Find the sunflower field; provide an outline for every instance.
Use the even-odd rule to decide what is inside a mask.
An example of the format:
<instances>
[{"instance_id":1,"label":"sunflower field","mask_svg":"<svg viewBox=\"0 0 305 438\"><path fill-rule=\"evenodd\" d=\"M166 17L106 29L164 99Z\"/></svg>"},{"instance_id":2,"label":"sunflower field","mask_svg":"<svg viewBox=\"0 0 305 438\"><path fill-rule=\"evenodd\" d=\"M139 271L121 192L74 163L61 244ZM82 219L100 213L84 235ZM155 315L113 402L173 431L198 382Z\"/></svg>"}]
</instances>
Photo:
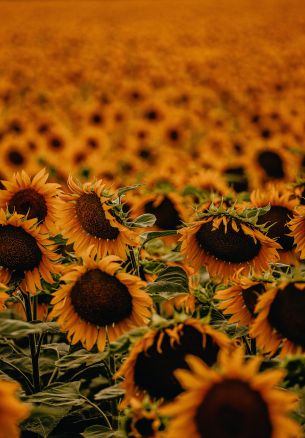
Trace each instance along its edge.
<instances>
[{"instance_id":1,"label":"sunflower field","mask_svg":"<svg viewBox=\"0 0 305 438\"><path fill-rule=\"evenodd\" d=\"M0 0L0 438L295 438L305 438L305 3L298 0L82 0Z\"/></svg>"}]
</instances>

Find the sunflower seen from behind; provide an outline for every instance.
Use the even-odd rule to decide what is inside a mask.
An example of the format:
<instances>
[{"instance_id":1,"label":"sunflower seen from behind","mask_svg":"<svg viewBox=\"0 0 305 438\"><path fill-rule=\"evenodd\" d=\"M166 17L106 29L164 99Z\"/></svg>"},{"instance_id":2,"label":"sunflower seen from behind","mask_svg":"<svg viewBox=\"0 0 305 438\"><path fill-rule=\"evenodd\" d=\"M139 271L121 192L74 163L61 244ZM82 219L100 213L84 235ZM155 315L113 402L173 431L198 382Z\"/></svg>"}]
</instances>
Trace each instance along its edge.
<instances>
[{"instance_id":1,"label":"sunflower seen from behind","mask_svg":"<svg viewBox=\"0 0 305 438\"><path fill-rule=\"evenodd\" d=\"M218 357L217 368L210 368L197 357L189 356L187 360L190 370L176 370L176 375L185 392L171 404L162 408L162 414L167 415L172 418L165 434L165 438L184 438L186 435L195 438L301 438L302 433L298 424L289 417L290 413L297 408L298 399L296 395L278 387L284 376L283 370L269 370L259 373L259 368L262 361L261 357L254 357L246 361L242 350L240 348L230 354L226 351L221 351Z\"/></svg>"},{"instance_id":2,"label":"sunflower seen from behind","mask_svg":"<svg viewBox=\"0 0 305 438\"><path fill-rule=\"evenodd\" d=\"M237 271L243 268L243 274L246 275L251 272L259 274L270 269L270 264L276 262L279 258L277 250L280 249L280 245L263 233L263 229L257 225L257 220L261 212L253 210L231 207L227 208L221 203L218 207L212 205L206 210L198 215L198 220L180 230L181 252L185 257L187 262L194 266L197 271L202 267L206 267L211 276L224 281L231 279Z\"/></svg>"},{"instance_id":3,"label":"sunflower seen from behind","mask_svg":"<svg viewBox=\"0 0 305 438\"><path fill-rule=\"evenodd\" d=\"M126 332L133 328L147 325L151 316L152 300L143 290L146 284L138 277L124 272L121 265L122 260L115 256L109 256L96 260L86 254L83 265L71 265L66 267L62 279L65 283L54 293L54 297L50 303L54 306L49 317L56 318L61 330L67 333L68 339L73 345L80 341L87 350L91 350L96 342L99 351L104 351L107 338L110 343Z\"/></svg>"},{"instance_id":4,"label":"sunflower seen from behind","mask_svg":"<svg viewBox=\"0 0 305 438\"><path fill-rule=\"evenodd\" d=\"M68 239L68 244L74 244L75 251L80 254L84 254L88 247L92 246L92 255L102 257L108 254L115 254L123 259L127 259L127 249L128 245L133 247L138 245L138 236L136 232L122 224L122 221L114 214L114 206L111 201L111 197L106 189L105 185L99 180L93 183L89 182L79 186L70 176L67 183L71 193L62 195L60 211L58 211L59 226L62 230L63 236Z\"/></svg>"}]
</instances>

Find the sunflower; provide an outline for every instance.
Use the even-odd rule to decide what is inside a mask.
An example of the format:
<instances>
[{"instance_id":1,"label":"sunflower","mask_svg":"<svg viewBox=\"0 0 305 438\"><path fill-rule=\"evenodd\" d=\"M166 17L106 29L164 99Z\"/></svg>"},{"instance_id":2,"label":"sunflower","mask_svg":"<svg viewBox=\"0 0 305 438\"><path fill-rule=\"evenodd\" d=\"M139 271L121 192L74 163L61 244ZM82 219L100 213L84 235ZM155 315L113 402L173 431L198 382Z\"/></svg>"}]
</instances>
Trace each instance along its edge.
<instances>
[{"instance_id":1,"label":"sunflower","mask_svg":"<svg viewBox=\"0 0 305 438\"><path fill-rule=\"evenodd\" d=\"M191 354L198 356L210 366L215 363L220 348L232 348L232 343L226 335L218 331L196 319L189 319L180 323L173 323L164 328L152 329L145 334L132 348L128 357L120 369L116 374L116 378L124 376L125 379L122 385L126 391L124 399L122 403L122 407L127 406L132 398L136 398L143 399L146 393L153 399L161 399L167 402L171 400L181 393L182 389L178 381L174 376L174 371L178 368L188 368L185 358L186 355Z\"/></svg>"},{"instance_id":2,"label":"sunflower","mask_svg":"<svg viewBox=\"0 0 305 438\"><path fill-rule=\"evenodd\" d=\"M297 181L289 185L288 188L287 188L290 193L290 194L293 199L296 198L299 200L299 203L302 207L305 203L305 179L303 178L298 178Z\"/></svg>"},{"instance_id":3,"label":"sunflower","mask_svg":"<svg viewBox=\"0 0 305 438\"><path fill-rule=\"evenodd\" d=\"M132 328L146 325L151 314L152 301L148 295L142 290L146 284L138 277L122 272L121 261L117 256L107 256L97 261L87 255L84 258L84 265L66 266L62 280L66 283L55 293L51 303L54 307L49 315L53 318L58 317L58 323L63 331L68 332L68 338L72 345L80 341L86 349L90 350L96 342L99 351L104 351L106 338L111 342Z\"/></svg>"},{"instance_id":4,"label":"sunflower","mask_svg":"<svg viewBox=\"0 0 305 438\"><path fill-rule=\"evenodd\" d=\"M53 283L52 273L58 272L59 267L54 264L60 257L54 252L56 245L48 239L47 234L42 234L37 226L37 219L27 219L22 215L16 213L6 215L5 211L0 208L0 266L3 268L0 271L0 282L7 283L9 279L16 278L21 279L20 288L25 292L29 292L35 294L37 288L41 290L41 278L50 283Z\"/></svg>"},{"instance_id":5,"label":"sunflower","mask_svg":"<svg viewBox=\"0 0 305 438\"><path fill-rule=\"evenodd\" d=\"M42 156L49 165L55 168L60 167L67 167L67 160L69 155L69 151L74 148L74 140L70 131L62 126L55 126L54 129L46 133L41 153Z\"/></svg>"},{"instance_id":6,"label":"sunflower","mask_svg":"<svg viewBox=\"0 0 305 438\"><path fill-rule=\"evenodd\" d=\"M154 125L157 125L164 121L168 112L168 109L166 105L160 101L157 100L155 101L144 102L141 109L141 118L146 121Z\"/></svg>"},{"instance_id":7,"label":"sunflower","mask_svg":"<svg viewBox=\"0 0 305 438\"><path fill-rule=\"evenodd\" d=\"M211 193L216 193L220 195L227 195L230 191L229 187L219 172L215 170L211 170L203 171L201 170L200 172L191 177L188 181L188 186L190 186L205 192Z\"/></svg>"},{"instance_id":8,"label":"sunflower","mask_svg":"<svg viewBox=\"0 0 305 438\"><path fill-rule=\"evenodd\" d=\"M217 370L210 368L198 358L194 357L186 358L190 370L180 370L176 371L177 378L185 391L177 400L161 409L162 414L172 417L166 434L166 438L182 438L187 435L193 438L237 438L241 437L252 438L289 438L302 436L300 426L288 416L297 406L297 395L276 387L283 379L283 370L268 370L259 374L259 367L262 361L260 357L254 357L245 362L242 349L238 349L230 354L226 351L220 351Z\"/></svg>"},{"instance_id":9,"label":"sunflower","mask_svg":"<svg viewBox=\"0 0 305 438\"><path fill-rule=\"evenodd\" d=\"M109 201L109 196L104 196L106 188L100 179L94 183L86 183L82 186L78 185L70 176L68 180L68 185L72 193L62 195L62 209L58 211L59 225L62 229L64 237L68 238L68 244L74 243L75 251L82 254L86 251L88 247L92 246L92 255L97 255L101 258L107 254L116 254L121 258L126 259L126 253L127 245L134 246L138 246L138 234L120 223L111 210L113 207Z\"/></svg>"},{"instance_id":10,"label":"sunflower","mask_svg":"<svg viewBox=\"0 0 305 438\"><path fill-rule=\"evenodd\" d=\"M130 407L127 408L124 413L126 417L125 418L125 430L128 436L134 438L153 438L159 436L158 432L165 429L162 423L162 419L158 413L158 403L152 403L148 400L141 401L137 399L131 399L130 403Z\"/></svg>"},{"instance_id":11,"label":"sunflower","mask_svg":"<svg viewBox=\"0 0 305 438\"><path fill-rule=\"evenodd\" d=\"M249 181L251 181L251 187L256 189L263 186L266 182L281 183L294 180L295 179L298 167L297 162L297 155L283 148L278 146L278 143L282 141L280 137L271 141L258 143L255 147L247 150L247 158L249 177L250 175Z\"/></svg>"},{"instance_id":12,"label":"sunflower","mask_svg":"<svg viewBox=\"0 0 305 438\"><path fill-rule=\"evenodd\" d=\"M243 276L236 276L234 279L234 284L228 288L219 290L215 294L215 298L220 301L217 306L226 315L231 315L228 321L230 323L236 323L247 326L254 320L254 311L258 298L266 289L266 282L262 280L260 281L253 280Z\"/></svg>"},{"instance_id":13,"label":"sunflower","mask_svg":"<svg viewBox=\"0 0 305 438\"><path fill-rule=\"evenodd\" d=\"M269 211L259 217L257 222L259 225L266 224L266 226L270 227L266 233L267 236L277 241L281 246L278 252L280 256L280 262L290 264L295 263L296 259L294 248L294 242L293 237L289 235L290 231L288 224L294 215L294 209L298 206L299 202L297 199L290 199L290 192L281 192L274 186L269 186L263 190L265 191L256 190L252 192L250 197L252 207L259 208L270 205Z\"/></svg>"},{"instance_id":14,"label":"sunflower","mask_svg":"<svg viewBox=\"0 0 305 438\"><path fill-rule=\"evenodd\" d=\"M156 221L153 227L158 230L177 230L182 224L183 220L185 217L185 209L183 205L183 200L181 196L174 192L169 192L167 193L154 193L145 195L139 199L138 203L134 205L133 215L139 215L147 213L152 214L156 217Z\"/></svg>"},{"instance_id":15,"label":"sunflower","mask_svg":"<svg viewBox=\"0 0 305 438\"><path fill-rule=\"evenodd\" d=\"M276 355L280 347L280 356L284 357L288 354L305 353L305 322L304 318L305 306L305 282L301 281L280 281L272 285L259 299L255 309L258 314L250 330L250 336L256 339L257 345L262 351Z\"/></svg>"},{"instance_id":16,"label":"sunflower","mask_svg":"<svg viewBox=\"0 0 305 438\"><path fill-rule=\"evenodd\" d=\"M228 160L221 159L219 156L215 156L212 163L215 163L216 169L222 174L223 178L228 185L237 193L248 191L250 182L249 179L247 162L244 157L241 157ZM211 158L209 158L210 162L211 162Z\"/></svg>"},{"instance_id":17,"label":"sunflower","mask_svg":"<svg viewBox=\"0 0 305 438\"><path fill-rule=\"evenodd\" d=\"M28 154L27 146L22 139L15 139L9 137L2 142L1 143L1 151L0 155L1 165L1 173L9 177L13 172L20 171L25 169L31 174L37 172L38 164L35 158L35 154Z\"/></svg>"},{"instance_id":18,"label":"sunflower","mask_svg":"<svg viewBox=\"0 0 305 438\"><path fill-rule=\"evenodd\" d=\"M6 190L0 190L0 208L8 208L10 213L17 212L18 214L25 215L29 219L37 218L41 226L41 231L48 231L54 234L56 233L55 223L56 219L55 211L58 204L57 197L60 187L57 183L47 183L48 175L45 169L43 169L31 179L25 171L19 172L14 175L11 181L1 181Z\"/></svg>"},{"instance_id":19,"label":"sunflower","mask_svg":"<svg viewBox=\"0 0 305 438\"><path fill-rule=\"evenodd\" d=\"M30 412L29 407L25 404L21 403L16 396L16 392L19 388L18 383L14 382L1 380L0 383L0 438L18 438L20 435L20 431L18 425L21 421L25 420L29 416Z\"/></svg>"},{"instance_id":20,"label":"sunflower","mask_svg":"<svg viewBox=\"0 0 305 438\"><path fill-rule=\"evenodd\" d=\"M173 161L169 162L164 156L160 154L162 162L158 163L158 174L147 173L142 180L144 184L148 191L165 192L170 192L172 193L182 188L184 184L185 175L182 169L177 169L174 173L171 167ZM162 154L167 155L167 152L163 146L162 149Z\"/></svg>"},{"instance_id":21,"label":"sunflower","mask_svg":"<svg viewBox=\"0 0 305 438\"><path fill-rule=\"evenodd\" d=\"M305 258L305 207L302 205L295 209L293 220L292 218L290 222L288 222L288 226L291 231L290 236L294 239L294 243L296 246L296 251L300 253L300 258L303 259Z\"/></svg>"},{"instance_id":22,"label":"sunflower","mask_svg":"<svg viewBox=\"0 0 305 438\"><path fill-rule=\"evenodd\" d=\"M277 261L279 257L277 251L280 245L262 233L259 228L249 221L238 215L236 211L232 209L224 210L219 209L215 211L209 210L203 214L203 218L178 231L182 236L180 239L182 243L181 250L187 261L194 266L195 270L199 270L202 266L206 266L210 275L225 281L233 277L239 269L244 268L243 274L246 275L252 271L257 274L259 274L269 269L269 264Z\"/></svg>"},{"instance_id":23,"label":"sunflower","mask_svg":"<svg viewBox=\"0 0 305 438\"><path fill-rule=\"evenodd\" d=\"M7 286L5 284L1 283L0 284L0 312L6 309L5 301L9 298L9 296L5 291L7 290Z\"/></svg>"}]
</instances>

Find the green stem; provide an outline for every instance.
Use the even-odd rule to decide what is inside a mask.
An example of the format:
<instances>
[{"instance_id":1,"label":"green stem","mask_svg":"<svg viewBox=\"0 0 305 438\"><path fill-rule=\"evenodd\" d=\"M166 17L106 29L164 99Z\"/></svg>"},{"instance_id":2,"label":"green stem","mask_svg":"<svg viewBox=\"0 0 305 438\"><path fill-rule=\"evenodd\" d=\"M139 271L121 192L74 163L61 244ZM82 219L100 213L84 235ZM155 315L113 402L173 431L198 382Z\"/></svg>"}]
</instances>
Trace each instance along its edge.
<instances>
[{"instance_id":1,"label":"green stem","mask_svg":"<svg viewBox=\"0 0 305 438\"><path fill-rule=\"evenodd\" d=\"M54 369L50 378L48 382L48 385L46 386L48 386L52 383L58 372L58 368L56 367L54 367Z\"/></svg>"},{"instance_id":2,"label":"green stem","mask_svg":"<svg viewBox=\"0 0 305 438\"><path fill-rule=\"evenodd\" d=\"M9 363L4 360L0 358L0 361L10 367L14 369L23 376L24 379L27 384L28 388L32 394L34 392L34 388L31 382L25 374L17 367L11 363Z\"/></svg>"},{"instance_id":3,"label":"green stem","mask_svg":"<svg viewBox=\"0 0 305 438\"><path fill-rule=\"evenodd\" d=\"M37 311L38 297L36 296L34 296L32 302L32 312L34 322L36 319L37 321Z\"/></svg>"},{"instance_id":4,"label":"green stem","mask_svg":"<svg viewBox=\"0 0 305 438\"><path fill-rule=\"evenodd\" d=\"M134 273L138 276L140 276L139 263L137 261L135 254L134 249L133 247L129 247L129 249L130 257L133 268Z\"/></svg>"},{"instance_id":5,"label":"green stem","mask_svg":"<svg viewBox=\"0 0 305 438\"><path fill-rule=\"evenodd\" d=\"M40 347L36 349L36 339L35 334L30 334L29 337L29 343L31 354L32 365L33 379L33 384L35 392L39 392L40 390L40 382L39 359L39 355ZM23 294L27 319L28 323L33 321L31 304L31 299L29 294Z\"/></svg>"},{"instance_id":6,"label":"green stem","mask_svg":"<svg viewBox=\"0 0 305 438\"><path fill-rule=\"evenodd\" d=\"M83 395L81 395L81 399L82 398L87 401L86 402L97 410L102 416L105 420L107 424L107 425L112 431L112 427L111 424L108 419L106 415L96 404L91 401L86 397Z\"/></svg>"}]
</instances>

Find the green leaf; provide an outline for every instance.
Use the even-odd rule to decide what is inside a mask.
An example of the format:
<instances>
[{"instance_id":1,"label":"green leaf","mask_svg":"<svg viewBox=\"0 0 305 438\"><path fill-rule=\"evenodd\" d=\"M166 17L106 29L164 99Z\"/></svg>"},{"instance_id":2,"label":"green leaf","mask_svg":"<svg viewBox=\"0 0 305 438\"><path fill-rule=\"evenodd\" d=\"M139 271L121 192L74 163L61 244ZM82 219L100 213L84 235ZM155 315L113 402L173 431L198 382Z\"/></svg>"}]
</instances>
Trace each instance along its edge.
<instances>
[{"instance_id":1,"label":"green leaf","mask_svg":"<svg viewBox=\"0 0 305 438\"><path fill-rule=\"evenodd\" d=\"M100 425L94 425L85 429L85 430L81 435L82 437L87 438L125 438L126 434L122 431L118 430L114 431L108 428L104 427Z\"/></svg>"},{"instance_id":2,"label":"green leaf","mask_svg":"<svg viewBox=\"0 0 305 438\"><path fill-rule=\"evenodd\" d=\"M156 220L156 219L155 215L147 213L137 217L136 219L129 223L129 226L133 227L144 228L151 227L155 224Z\"/></svg>"},{"instance_id":3,"label":"green leaf","mask_svg":"<svg viewBox=\"0 0 305 438\"><path fill-rule=\"evenodd\" d=\"M93 353L88 352L87 350L81 349L69 354L64 356L55 362L55 366L59 368L62 371L66 371L70 369L74 369L79 367L82 365L90 366L91 365L102 362L108 356L109 352Z\"/></svg>"},{"instance_id":4,"label":"green leaf","mask_svg":"<svg viewBox=\"0 0 305 438\"><path fill-rule=\"evenodd\" d=\"M56 383L48 387L43 391L34 394L28 397L27 401L33 404L40 404L51 407L56 406L75 406L84 404L85 400L81 396L79 392L80 385L81 381L76 381L67 383L60 384Z\"/></svg>"},{"instance_id":5,"label":"green leaf","mask_svg":"<svg viewBox=\"0 0 305 438\"><path fill-rule=\"evenodd\" d=\"M66 245L67 241L68 240L64 238L61 234L57 234L57 235L50 238L50 240L52 240L58 245Z\"/></svg>"},{"instance_id":6,"label":"green leaf","mask_svg":"<svg viewBox=\"0 0 305 438\"><path fill-rule=\"evenodd\" d=\"M117 384L104 389L98 392L95 396L95 400L106 400L118 398L124 395L125 391L123 390L119 384Z\"/></svg>"},{"instance_id":7,"label":"green leaf","mask_svg":"<svg viewBox=\"0 0 305 438\"><path fill-rule=\"evenodd\" d=\"M34 407L31 412L31 416L25 421L21 425L21 430L31 432L45 438L49 437L52 431L59 423L68 414L72 408L71 404L70 406L48 407L44 406Z\"/></svg>"},{"instance_id":8,"label":"green leaf","mask_svg":"<svg viewBox=\"0 0 305 438\"><path fill-rule=\"evenodd\" d=\"M155 282L148 284L146 289L151 293L159 293L166 292L173 293L182 292L186 292L189 290L188 277L185 271L181 268L177 266L168 266L160 272Z\"/></svg>"},{"instance_id":9,"label":"green leaf","mask_svg":"<svg viewBox=\"0 0 305 438\"><path fill-rule=\"evenodd\" d=\"M168 236L174 235L178 234L176 230L167 230L165 231L155 231L144 233L143 232L142 237L144 240L143 245L144 245L151 240Z\"/></svg>"},{"instance_id":10,"label":"green leaf","mask_svg":"<svg viewBox=\"0 0 305 438\"><path fill-rule=\"evenodd\" d=\"M30 334L35 334L50 333L54 334L56 333L60 333L60 330L58 324L54 322L40 322L34 323L36 322L31 323L19 320L11 319L0 318L0 333L2 337L9 338L19 338L24 337Z\"/></svg>"},{"instance_id":11,"label":"green leaf","mask_svg":"<svg viewBox=\"0 0 305 438\"><path fill-rule=\"evenodd\" d=\"M119 197L120 197L126 193L130 191L134 190L142 186L142 184L135 184L135 185L123 187L117 190L119 191L117 192Z\"/></svg>"},{"instance_id":12,"label":"green leaf","mask_svg":"<svg viewBox=\"0 0 305 438\"><path fill-rule=\"evenodd\" d=\"M114 353L118 354L127 352L131 344L132 344L138 339L144 336L144 334L148 331L147 327L139 327L129 331L121 336L110 344L110 351L113 355Z\"/></svg>"}]
</instances>

